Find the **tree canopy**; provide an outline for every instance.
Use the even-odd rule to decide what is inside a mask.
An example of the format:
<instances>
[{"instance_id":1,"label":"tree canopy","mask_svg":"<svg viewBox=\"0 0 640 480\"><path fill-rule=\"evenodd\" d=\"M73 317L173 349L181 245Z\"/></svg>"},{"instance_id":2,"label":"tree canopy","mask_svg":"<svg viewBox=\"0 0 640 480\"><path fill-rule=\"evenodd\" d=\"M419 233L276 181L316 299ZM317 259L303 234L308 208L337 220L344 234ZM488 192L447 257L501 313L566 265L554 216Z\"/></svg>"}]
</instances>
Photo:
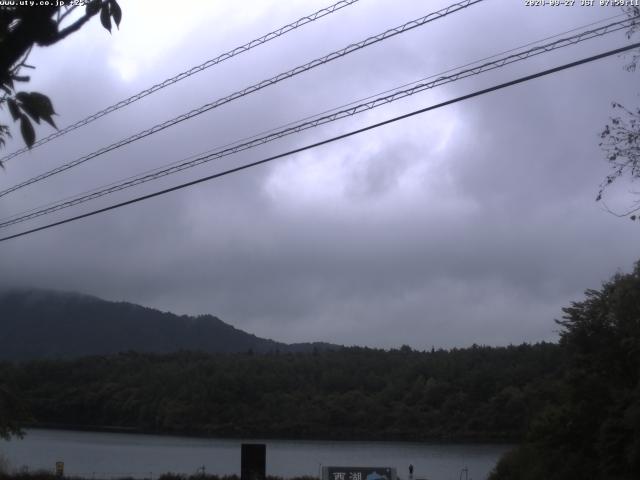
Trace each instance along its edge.
<instances>
[{"instance_id":1,"label":"tree canopy","mask_svg":"<svg viewBox=\"0 0 640 480\"><path fill-rule=\"evenodd\" d=\"M493 476L493 480L565 479L570 478L630 480L640 478L640 261L631 273L616 275L598 290L586 290L584 301L576 302L564 309L564 318L557 323L562 327L560 346L568 356L568 362L555 399L532 422L523 445L500 461Z\"/></svg>"},{"instance_id":2,"label":"tree canopy","mask_svg":"<svg viewBox=\"0 0 640 480\"><path fill-rule=\"evenodd\" d=\"M57 43L80 29L93 17L99 14L101 22L105 29L111 31L111 20L118 26L121 20L122 12L116 0L90 0L86 4L83 15L77 15L79 6L67 5L54 5L58 2L45 2L49 5L29 5L25 2L17 2L16 6L0 5L0 109L7 109L14 122L19 123L20 132L27 146L31 147L35 141L36 136L32 121L39 125L41 120L55 127L54 117L55 111L51 100L44 94L36 92L19 91L17 84L29 82L30 77L22 73L22 69L34 69L27 62L30 53L35 46L47 47ZM26 417L22 406L22 402L5 380L0 377L0 438L7 438L20 433L20 426ZM5 145L7 137L11 137L11 128L0 120L0 148Z\"/></svg>"},{"instance_id":3,"label":"tree canopy","mask_svg":"<svg viewBox=\"0 0 640 480\"><path fill-rule=\"evenodd\" d=\"M0 439L8 439L12 436L20 436L22 433L21 426L25 421L29 420L25 407L23 399L20 399L8 386L0 384Z\"/></svg>"},{"instance_id":4,"label":"tree canopy","mask_svg":"<svg viewBox=\"0 0 640 480\"><path fill-rule=\"evenodd\" d=\"M600 135L601 139L600 146L603 150L610 167L611 171L605 178L600 187L596 201L602 201L607 188L620 178L628 178L633 182L640 179L640 107L634 108L627 108L620 103L614 101L612 105L614 113ZM640 220L640 195L635 192L638 198L634 199L626 212L620 213L610 212L622 217L628 217L632 220ZM629 72L635 72L640 61L640 53L634 53L631 61L625 66ZM640 14L640 6L630 6L625 9L627 14L631 18L637 18ZM627 33L629 39L640 30L640 23L635 22Z\"/></svg>"},{"instance_id":5,"label":"tree canopy","mask_svg":"<svg viewBox=\"0 0 640 480\"><path fill-rule=\"evenodd\" d=\"M111 32L112 22L119 26L122 15L122 11L116 0L92 0L87 2L82 15L77 15L79 6L69 5L54 6L56 2L45 2L50 5L21 5L0 7L0 89L4 93L0 98L0 108L6 107L14 122L19 123L21 134L27 146L32 147L36 137L32 121L38 124L42 120L55 127L53 116L55 112L52 102L47 96L38 92L18 91L16 84L28 82L30 77L23 74L21 70L35 68L27 63L30 52L36 46L46 47L57 43L80 29L93 17L99 14L101 22L105 29ZM0 123L0 146L4 145L7 137L11 136L9 125Z\"/></svg>"},{"instance_id":6,"label":"tree canopy","mask_svg":"<svg viewBox=\"0 0 640 480\"><path fill-rule=\"evenodd\" d=\"M71 360L41 360L18 364L0 363L0 378L9 379L19 390L34 419L34 425L85 428L98 425L149 432L251 437L426 440L430 439L521 440L532 415L545 405L563 365L562 352L554 343L504 347L473 346L469 348L418 352L408 347L387 351L353 347L332 351L217 354L186 352L159 355L129 352L118 355L88 357Z\"/></svg>"}]
</instances>

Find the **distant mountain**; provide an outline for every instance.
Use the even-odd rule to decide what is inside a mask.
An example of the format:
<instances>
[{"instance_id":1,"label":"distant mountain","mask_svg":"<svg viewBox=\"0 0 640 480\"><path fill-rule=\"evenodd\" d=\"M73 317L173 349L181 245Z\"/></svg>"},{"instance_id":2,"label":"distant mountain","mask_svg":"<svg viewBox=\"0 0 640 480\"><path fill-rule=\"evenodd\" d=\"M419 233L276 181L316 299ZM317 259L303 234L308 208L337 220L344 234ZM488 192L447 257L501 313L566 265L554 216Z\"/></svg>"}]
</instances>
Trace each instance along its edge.
<instances>
[{"instance_id":1,"label":"distant mountain","mask_svg":"<svg viewBox=\"0 0 640 480\"><path fill-rule=\"evenodd\" d=\"M0 360L25 360L47 358L70 358L89 355L101 355L129 351L161 353L189 350L217 353L248 352L263 353L271 351L290 352L303 352L318 349L341 348L335 345L320 343L287 344L258 337L238 329L211 315L204 315L196 317L177 315L129 303L106 301L96 297L74 293L27 289L0 290Z\"/></svg>"}]
</instances>

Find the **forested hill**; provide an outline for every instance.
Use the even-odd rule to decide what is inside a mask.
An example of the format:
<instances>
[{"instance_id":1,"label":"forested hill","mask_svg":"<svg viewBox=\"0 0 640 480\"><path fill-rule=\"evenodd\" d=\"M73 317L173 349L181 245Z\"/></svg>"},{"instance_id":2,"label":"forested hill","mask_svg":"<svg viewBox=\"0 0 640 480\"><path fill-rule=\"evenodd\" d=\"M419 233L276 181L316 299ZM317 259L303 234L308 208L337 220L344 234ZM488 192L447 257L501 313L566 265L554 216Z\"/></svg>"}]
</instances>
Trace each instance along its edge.
<instances>
[{"instance_id":1,"label":"forested hill","mask_svg":"<svg viewBox=\"0 0 640 480\"><path fill-rule=\"evenodd\" d=\"M286 344L258 337L235 328L216 317L209 315L195 317L175 315L129 303L107 301L87 295L28 289L0 290L0 360L26 360L44 358L71 358L88 355L103 355L129 351L163 353L185 350L220 353L246 352L250 350L261 353L278 350L284 352L302 352L333 347L328 344L319 343L307 344Z\"/></svg>"},{"instance_id":2,"label":"forested hill","mask_svg":"<svg viewBox=\"0 0 640 480\"><path fill-rule=\"evenodd\" d=\"M438 440L517 440L522 438L532 418L555 397L565 361L563 351L555 343L505 347L487 347L419 352L406 347L389 351L353 347L313 353L229 354L178 353L161 355L132 353L61 361L40 361L21 363L0 363L0 378L13 388L19 405L27 410L30 425L71 428L115 427L148 432L199 434L216 436L300 438Z\"/></svg>"}]
</instances>

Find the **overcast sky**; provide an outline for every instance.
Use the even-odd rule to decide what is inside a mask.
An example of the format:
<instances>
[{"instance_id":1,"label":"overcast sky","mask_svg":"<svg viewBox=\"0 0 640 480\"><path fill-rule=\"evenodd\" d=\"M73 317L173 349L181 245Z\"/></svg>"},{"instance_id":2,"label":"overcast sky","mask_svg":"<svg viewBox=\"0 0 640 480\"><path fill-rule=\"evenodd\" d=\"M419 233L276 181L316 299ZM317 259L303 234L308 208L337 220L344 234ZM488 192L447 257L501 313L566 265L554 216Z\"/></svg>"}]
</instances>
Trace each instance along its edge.
<instances>
[{"instance_id":1,"label":"overcast sky","mask_svg":"<svg viewBox=\"0 0 640 480\"><path fill-rule=\"evenodd\" d=\"M482 344L496 345L556 339L561 309L618 271L629 271L640 255L640 226L607 213L594 199L608 168L597 142L615 101L634 107L640 103L637 75L623 70L629 59L616 56L431 112L269 164L102 215L0 244L1 284L79 291L112 300L124 300L182 314L213 314L238 328L283 342L322 341L385 347L407 344L417 349ZM524 0L489 0L248 96L0 199L1 218L118 180L439 72L621 13L611 7L526 7ZM29 61L37 67L26 89L47 93L53 100L61 127L328 4L331 0L160 1L122 0L123 21L111 36L96 20L54 47L34 51ZM2 189L194 108L337 49L448 5L451 1L362 0L356 4L190 78L7 163L0 179ZM51 216L0 231L3 236L274 154L501 82L629 43L621 32L419 94L407 100L300 134ZM612 207L622 209L632 200L624 183L606 198ZM22 146L17 130L7 152ZM39 138L51 132L44 125L37 130Z\"/></svg>"}]
</instances>

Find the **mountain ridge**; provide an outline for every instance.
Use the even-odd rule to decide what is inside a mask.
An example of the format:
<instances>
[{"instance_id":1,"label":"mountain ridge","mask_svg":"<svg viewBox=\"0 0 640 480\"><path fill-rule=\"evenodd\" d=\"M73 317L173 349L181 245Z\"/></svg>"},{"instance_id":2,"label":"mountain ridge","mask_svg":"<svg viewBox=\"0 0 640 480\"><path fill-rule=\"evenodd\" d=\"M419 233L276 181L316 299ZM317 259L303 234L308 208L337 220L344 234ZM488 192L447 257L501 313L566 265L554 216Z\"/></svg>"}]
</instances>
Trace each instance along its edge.
<instances>
[{"instance_id":1,"label":"mountain ridge","mask_svg":"<svg viewBox=\"0 0 640 480\"><path fill-rule=\"evenodd\" d=\"M72 358L90 355L106 355L129 351L145 353L169 353L184 350L200 351L209 353L268 352L302 352L340 348L340 346L321 342L299 343L289 344L257 336L239 329L210 314L194 316L179 315L124 301L115 302L82 293L21 287L0 289L0 360L23 360Z\"/></svg>"}]
</instances>

